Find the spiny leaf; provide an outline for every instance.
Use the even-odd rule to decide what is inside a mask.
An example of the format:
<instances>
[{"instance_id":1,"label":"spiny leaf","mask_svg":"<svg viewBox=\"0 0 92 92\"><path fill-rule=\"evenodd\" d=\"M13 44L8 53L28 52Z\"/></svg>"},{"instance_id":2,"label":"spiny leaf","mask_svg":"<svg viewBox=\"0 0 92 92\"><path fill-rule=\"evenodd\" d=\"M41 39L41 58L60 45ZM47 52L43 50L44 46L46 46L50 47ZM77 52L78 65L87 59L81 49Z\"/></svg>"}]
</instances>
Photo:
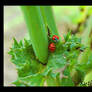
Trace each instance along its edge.
<instances>
[{"instance_id":1,"label":"spiny leaf","mask_svg":"<svg viewBox=\"0 0 92 92\"><path fill-rule=\"evenodd\" d=\"M48 72L45 77L45 79L47 86L59 86L61 84L59 83L60 77L59 73L55 73L53 72L53 68L48 68L49 71Z\"/></svg>"},{"instance_id":2,"label":"spiny leaf","mask_svg":"<svg viewBox=\"0 0 92 92\"><path fill-rule=\"evenodd\" d=\"M14 37L13 39L14 41L13 48L18 48L19 47L18 43Z\"/></svg>"},{"instance_id":3,"label":"spiny leaf","mask_svg":"<svg viewBox=\"0 0 92 92\"><path fill-rule=\"evenodd\" d=\"M11 61L15 64L18 71L18 75L19 77L23 77L28 75L33 74L39 71L43 68L43 65L39 63L38 62L36 59L35 55L32 48L32 45L30 45L30 40L29 42L25 40L27 42L23 43L22 42L22 41L16 44L20 47L16 47L15 45L16 45L14 41L13 48L11 48L11 51L10 49L9 53L12 57L11 56ZM25 44L27 45L24 45Z\"/></svg>"},{"instance_id":4,"label":"spiny leaf","mask_svg":"<svg viewBox=\"0 0 92 92\"><path fill-rule=\"evenodd\" d=\"M15 83L17 87L20 83L20 85L31 86L43 86L44 82L45 81L43 77L45 77L43 75L39 74L34 74L36 75L31 75L23 78L19 78L18 80L13 83L14 85Z\"/></svg>"}]
</instances>

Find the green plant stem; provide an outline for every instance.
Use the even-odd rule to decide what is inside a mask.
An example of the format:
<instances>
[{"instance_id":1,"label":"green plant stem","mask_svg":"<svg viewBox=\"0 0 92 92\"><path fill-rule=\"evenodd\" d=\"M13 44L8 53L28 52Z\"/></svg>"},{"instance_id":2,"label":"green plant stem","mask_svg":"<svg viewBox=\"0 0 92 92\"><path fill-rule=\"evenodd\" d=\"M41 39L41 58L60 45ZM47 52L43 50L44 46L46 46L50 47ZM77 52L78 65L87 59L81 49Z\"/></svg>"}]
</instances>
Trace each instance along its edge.
<instances>
[{"instance_id":1,"label":"green plant stem","mask_svg":"<svg viewBox=\"0 0 92 92\"><path fill-rule=\"evenodd\" d=\"M41 14L40 7L38 6L21 6L21 8L23 12L25 20L27 25L28 31L32 45L36 56L44 65L47 61L48 53L48 39L46 29L43 18Z\"/></svg>"},{"instance_id":2,"label":"green plant stem","mask_svg":"<svg viewBox=\"0 0 92 92\"><path fill-rule=\"evenodd\" d=\"M48 27L50 29L51 35L55 35L59 36L59 37L61 41L61 38L58 32L54 18L52 8L51 6L40 6L41 11L43 16L43 18L45 22L46 27Z\"/></svg>"}]
</instances>

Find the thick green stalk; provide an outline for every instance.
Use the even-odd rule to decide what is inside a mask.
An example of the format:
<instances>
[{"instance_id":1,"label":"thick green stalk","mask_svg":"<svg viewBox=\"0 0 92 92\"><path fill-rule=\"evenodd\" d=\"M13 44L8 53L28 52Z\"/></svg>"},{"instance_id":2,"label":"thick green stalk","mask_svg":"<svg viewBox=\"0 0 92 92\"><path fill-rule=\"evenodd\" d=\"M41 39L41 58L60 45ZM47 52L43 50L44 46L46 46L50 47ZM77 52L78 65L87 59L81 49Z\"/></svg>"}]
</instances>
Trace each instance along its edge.
<instances>
[{"instance_id":1,"label":"thick green stalk","mask_svg":"<svg viewBox=\"0 0 92 92\"><path fill-rule=\"evenodd\" d=\"M91 51L90 46L91 39L90 35L92 27L92 15L88 20L87 25L81 37L82 41L82 44L88 47L83 53L81 53L78 59L79 64L80 63L83 63L84 61L84 63L88 61L88 56L89 58L90 53L92 53L92 49Z\"/></svg>"},{"instance_id":2,"label":"thick green stalk","mask_svg":"<svg viewBox=\"0 0 92 92\"><path fill-rule=\"evenodd\" d=\"M50 28L51 35L58 35L60 38L61 40L61 38L58 32L55 22L52 9L51 6L40 6L43 17L44 20L46 24L46 28L48 25L49 30Z\"/></svg>"},{"instance_id":3,"label":"thick green stalk","mask_svg":"<svg viewBox=\"0 0 92 92\"><path fill-rule=\"evenodd\" d=\"M23 12L25 20L27 25L30 38L34 51L37 58L44 64L47 62L48 52L48 39L45 25L43 19L42 15L41 14L40 7L38 6L21 6L21 8Z\"/></svg>"}]
</instances>

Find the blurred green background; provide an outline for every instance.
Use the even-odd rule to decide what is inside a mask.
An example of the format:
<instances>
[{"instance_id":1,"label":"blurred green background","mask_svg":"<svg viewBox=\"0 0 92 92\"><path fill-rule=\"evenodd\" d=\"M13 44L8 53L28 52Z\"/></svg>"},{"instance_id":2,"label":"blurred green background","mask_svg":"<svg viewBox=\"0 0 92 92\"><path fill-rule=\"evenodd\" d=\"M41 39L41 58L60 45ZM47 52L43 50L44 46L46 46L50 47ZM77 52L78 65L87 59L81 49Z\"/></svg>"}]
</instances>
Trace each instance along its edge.
<instances>
[{"instance_id":1,"label":"blurred green background","mask_svg":"<svg viewBox=\"0 0 92 92\"><path fill-rule=\"evenodd\" d=\"M10 55L9 57L8 52L10 48L11 47L13 42L12 38L15 37L18 41L23 39L24 37L28 38L28 35L26 30L27 30L22 13L19 6L4 6L4 86L15 86L10 83L15 80L16 80L17 76L17 72L15 68L15 65L10 62ZM61 35L67 33L68 30L76 30L78 26L78 24L83 23L87 20L87 17L92 16L92 6L52 6L55 19L58 30ZM83 31L83 28L81 28L79 29Z\"/></svg>"}]
</instances>

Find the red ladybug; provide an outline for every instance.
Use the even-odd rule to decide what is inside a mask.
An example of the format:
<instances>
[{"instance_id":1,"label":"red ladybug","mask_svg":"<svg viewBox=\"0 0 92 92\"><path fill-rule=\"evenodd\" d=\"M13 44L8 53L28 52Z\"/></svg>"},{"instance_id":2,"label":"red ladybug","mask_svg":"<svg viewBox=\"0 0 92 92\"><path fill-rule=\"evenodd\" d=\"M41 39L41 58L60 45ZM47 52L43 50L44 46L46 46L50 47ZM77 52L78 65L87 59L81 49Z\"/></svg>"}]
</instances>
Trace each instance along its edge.
<instances>
[{"instance_id":1,"label":"red ladybug","mask_svg":"<svg viewBox=\"0 0 92 92\"><path fill-rule=\"evenodd\" d=\"M59 37L57 35L53 35L52 40L55 40L53 41L58 42L59 41Z\"/></svg>"},{"instance_id":2,"label":"red ladybug","mask_svg":"<svg viewBox=\"0 0 92 92\"><path fill-rule=\"evenodd\" d=\"M56 48L55 44L54 43L50 43L48 47L50 51L50 52L54 52Z\"/></svg>"}]
</instances>

